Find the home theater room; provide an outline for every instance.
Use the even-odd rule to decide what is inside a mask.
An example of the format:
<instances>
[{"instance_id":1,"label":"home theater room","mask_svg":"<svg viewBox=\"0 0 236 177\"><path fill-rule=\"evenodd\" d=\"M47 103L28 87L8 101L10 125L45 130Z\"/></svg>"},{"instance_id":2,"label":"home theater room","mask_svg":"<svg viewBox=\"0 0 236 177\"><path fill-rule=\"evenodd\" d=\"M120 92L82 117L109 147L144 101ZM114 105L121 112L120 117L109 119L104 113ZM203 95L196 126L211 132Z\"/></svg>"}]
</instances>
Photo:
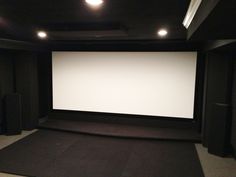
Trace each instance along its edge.
<instances>
[{"instance_id":1,"label":"home theater room","mask_svg":"<svg viewBox=\"0 0 236 177\"><path fill-rule=\"evenodd\" d=\"M0 177L236 177L236 25L234 21L236 17L236 0L183 0L179 1L169 0L51 0L0 0Z\"/></svg>"}]
</instances>

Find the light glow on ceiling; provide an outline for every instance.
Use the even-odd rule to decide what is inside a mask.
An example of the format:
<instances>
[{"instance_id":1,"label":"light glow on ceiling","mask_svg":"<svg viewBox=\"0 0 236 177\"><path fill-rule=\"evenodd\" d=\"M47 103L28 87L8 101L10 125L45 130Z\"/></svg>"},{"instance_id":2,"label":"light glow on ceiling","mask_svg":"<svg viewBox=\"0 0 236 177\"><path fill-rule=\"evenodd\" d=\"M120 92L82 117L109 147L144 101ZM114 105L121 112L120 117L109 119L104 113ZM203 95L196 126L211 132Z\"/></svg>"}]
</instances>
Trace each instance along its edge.
<instances>
[{"instance_id":1,"label":"light glow on ceiling","mask_svg":"<svg viewBox=\"0 0 236 177\"><path fill-rule=\"evenodd\" d=\"M44 31L39 31L38 30L37 35L40 39L44 39L47 38L47 33Z\"/></svg>"},{"instance_id":2,"label":"light glow on ceiling","mask_svg":"<svg viewBox=\"0 0 236 177\"><path fill-rule=\"evenodd\" d=\"M161 37L165 37L168 33L169 32L165 29L162 29L158 30L158 35Z\"/></svg>"},{"instance_id":3,"label":"light glow on ceiling","mask_svg":"<svg viewBox=\"0 0 236 177\"><path fill-rule=\"evenodd\" d=\"M85 0L86 3L92 7L96 7L94 8L99 7L105 2L103 0Z\"/></svg>"}]
</instances>

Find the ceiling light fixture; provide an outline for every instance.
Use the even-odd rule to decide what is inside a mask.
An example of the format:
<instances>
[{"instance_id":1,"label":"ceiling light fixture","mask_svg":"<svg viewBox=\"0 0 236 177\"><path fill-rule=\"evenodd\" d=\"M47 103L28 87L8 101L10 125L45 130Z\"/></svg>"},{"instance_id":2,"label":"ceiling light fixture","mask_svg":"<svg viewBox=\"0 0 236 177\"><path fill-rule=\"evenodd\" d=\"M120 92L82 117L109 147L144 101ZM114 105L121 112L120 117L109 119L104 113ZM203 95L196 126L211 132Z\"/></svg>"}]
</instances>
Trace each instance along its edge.
<instances>
[{"instance_id":1,"label":"ceiling light fixture","mask_svg":"<svg viewBox=\"0 0 236 177\"><path fill-rule=\"evenodd\" d=\"M186 28L188 28L190 25L200 5L202 1L203 0L191 0L189 7L184 19L183 24L185 27Z\"/></svg>"},{"instance_id":2,"label":"ceiling light fixture","mask_svg":"<svg viewBox=\"0 0 236 177\"><path fill-rule=\"evenodd\" d=\"M101 6L104 2L103 0L85 0L86 3L92 7L97 7Z\"/></svg>"},{"instance_id":3,"label":"ceiling light fixture","mask_svg":"<svg viewBox=\"0 0 236 177\"><path fill-rule=\"evenodd\" d=\"M169 32L165 29L161 29L158 31L158 35L161 37L165 37L168 33Z\"/></svg>"},{"instance_id":4,"label":"ceiling light fixture","mask_svg":"<svg viewBox=\"0 0 236 177\"><path fill-rule=\"evenodd\" d=\"M42 39L48 38L47 37L47 33L43 31L38 31L37 34L38 37Z\"/></svg>"}]
</instances>

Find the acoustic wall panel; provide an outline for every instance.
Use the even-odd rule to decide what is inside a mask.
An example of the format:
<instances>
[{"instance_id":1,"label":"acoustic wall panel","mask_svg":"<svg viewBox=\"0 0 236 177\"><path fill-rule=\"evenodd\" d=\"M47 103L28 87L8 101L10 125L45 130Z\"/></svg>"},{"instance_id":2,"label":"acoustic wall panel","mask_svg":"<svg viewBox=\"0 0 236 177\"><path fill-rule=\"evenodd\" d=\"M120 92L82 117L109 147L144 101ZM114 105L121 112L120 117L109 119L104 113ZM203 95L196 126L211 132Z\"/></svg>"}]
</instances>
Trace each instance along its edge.
<instances>
[{"instance_id":1,"label":"acoustic wall panel","mask_svg":"<svg viewBox=\"0 0 236 177\"><path fill-rule=\"evenodd\" d=\"M14 93L10 94L7 94L5 98L5 104L6 122L6 131L7 135L16 135L21 133L22 127L22 112L21 99L21 95Z\"/></svg>"},{"instance_id":2,"label":"acoustic wall panel","mask_svg":"<svg viewBox=\"0 0 236 177\"><path fill-rule=\"evenodd\" d=\"M14 74L13 69L14 71L13 62L13 55L10 53L5 51L1 51L0 49L0 134L3 133L4 133L6 127L5 126L5 114L4 99L6 94L14 92Z\"/></svg>"},{"instance_id":3,"label":"acoustic wall panel","mask_svg":"<svg viewBox=\"0 0 236 177\"><path fill-rule=\"evenodd\" d=\"M38 110L38 70L37 59L37 55L31 52L18 52L15 61L15 70L16 92L20 94L21 95L22 107L22 128L25 130L31 130L35 128L37 126L39 117Z\"/></svg>"},{"instance_id":4,"label":"acoustic wall panel","mask_svg":"<svg viewBox=\"0 0 236 177\"><path fill-rule=\"evenodd\" d=\"M53 109L66 110L117 113L168 117L187 118L193 119L194 105L195 85L197 52L52 52L53 104Z\"/></svg>"}]
</instances>

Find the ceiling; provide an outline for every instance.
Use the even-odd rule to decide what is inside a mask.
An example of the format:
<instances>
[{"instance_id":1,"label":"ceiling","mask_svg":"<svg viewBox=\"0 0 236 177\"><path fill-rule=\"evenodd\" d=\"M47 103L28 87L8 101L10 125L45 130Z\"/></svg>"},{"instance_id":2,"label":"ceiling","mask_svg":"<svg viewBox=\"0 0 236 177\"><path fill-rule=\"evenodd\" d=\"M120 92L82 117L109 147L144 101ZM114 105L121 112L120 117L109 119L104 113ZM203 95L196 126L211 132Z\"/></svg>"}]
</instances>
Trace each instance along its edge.
<instances>
[{"instance_id":1,"label":"ceiling","mask_svg":"<svg viewBox=\"0 0 236 177\"><path fill-rule=\"evenodd\" d=\"M144 1L138 0L105 0L104 4L101 8L96 10L92 9L82 0L0 0L0 38L5 38L30 41L38 40L35 32L42 29L47 31L49 35L48 40L54 41L87 40L186 40L187 30L183 27L182 22L189 6L190 0L148 0ZM169 32L168 36L164 39L157 36L157 30L161 28L166 28Z\"/></svg>"},{"instance_id":2,"label":"ceiling","mask_svg":"<svg viewBox=\"0 0 236 177\"><path fill-rule=\"evenodd\" d=\"M188 37L192 39L203 40L208 40L229 39L236 39L236 25L235 21L236 15L236 0L203 0L201 5L197 13L194 18L194 19L188 30L189 32Z\"/></svg>"}]
</instances>

